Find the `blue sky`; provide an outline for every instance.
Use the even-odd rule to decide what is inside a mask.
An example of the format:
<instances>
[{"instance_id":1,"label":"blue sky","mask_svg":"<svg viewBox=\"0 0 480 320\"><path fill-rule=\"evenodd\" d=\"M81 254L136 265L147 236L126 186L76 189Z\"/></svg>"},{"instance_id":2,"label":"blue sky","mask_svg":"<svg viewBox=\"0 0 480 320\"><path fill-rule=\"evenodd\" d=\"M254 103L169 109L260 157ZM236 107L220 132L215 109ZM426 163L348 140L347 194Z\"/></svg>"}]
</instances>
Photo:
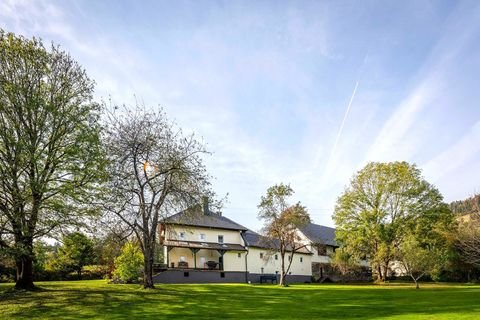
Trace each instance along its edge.
<instances>
[{"instance_id":1,"label":"blue sky","mask_svg":"<svg viewBox=\"0 0 480 320\"><path fill-rule=\"evenodd\" d=\"M333 226L331 217L336 199L348 183L353 174L369 161L404 160L415 163L422 169L425 177L439 188L447 201L465 198L480 190L480 1L224 1L141 1L4 1L0 2L0 27L30 37L34 35L61 45L81 63L97 84L96 95L98 99L111 97L115 103L134 103L135 98L154 108L160 105L184 129L194 131L204 139L213 155L206 159L218 195L230 194L223 214L257 231L262 225L256 218L260 197L270 185L280 182L290 183L296 192L295 199L305 204L316 223Z\"/></svg>"}]
</instances>

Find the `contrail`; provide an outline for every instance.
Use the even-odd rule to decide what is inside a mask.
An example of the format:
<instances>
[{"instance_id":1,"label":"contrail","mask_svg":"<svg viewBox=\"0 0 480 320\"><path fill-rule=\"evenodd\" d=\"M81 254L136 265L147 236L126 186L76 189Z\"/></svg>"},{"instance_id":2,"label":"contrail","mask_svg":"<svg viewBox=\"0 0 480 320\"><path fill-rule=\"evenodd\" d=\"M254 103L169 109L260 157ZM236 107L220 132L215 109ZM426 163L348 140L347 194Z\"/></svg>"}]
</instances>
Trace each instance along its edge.
<instances>
[{"instance_id":1,"label":"contrail","mask_svg":"<svg viewBox=\"0 0 480 320\"><path fill-rule=\"evenodd\" d=\"M332 148L329 158L328 163L329 163L334 155L341 135L342 134L345 123L350 111L351 106L356 94L357 89L359 84L359 80L357 80L352 94L345 113L340 127L336 137L336 139Z\"/></svg>"},{"instance_id":2,"label":"contrail","mask_svg":"<svg viewBox=\"0 0 480 320\"><path fill-rule=\"evenodd\" d=\"M352 105L355 99L356 93L359 86L364 67L365 67L367 58L369 54L367 53L358 71L358 74L356 82L345 112L341 124L339 128L336 136L335 141L330 152L327 162L325 164L324 170L320 180L320 185L324 185L326 181L330 176L332 168L332 162L335 156L336 151L345 126L345 124L351 110Z\"/></svg>"}]
</instances>

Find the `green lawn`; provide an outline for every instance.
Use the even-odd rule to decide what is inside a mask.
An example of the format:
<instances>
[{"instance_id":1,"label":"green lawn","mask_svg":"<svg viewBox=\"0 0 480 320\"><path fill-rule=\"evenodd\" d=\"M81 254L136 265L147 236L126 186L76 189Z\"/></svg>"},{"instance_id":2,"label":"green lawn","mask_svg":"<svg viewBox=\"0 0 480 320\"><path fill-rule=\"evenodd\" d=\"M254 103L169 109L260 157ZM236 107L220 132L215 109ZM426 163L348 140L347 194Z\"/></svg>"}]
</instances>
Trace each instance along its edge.
<instances>
[{"instance_id":1,"label":"green lawn","mask_svg":"<svg viewBox=\"0 0 480 320\"><path fill-rule=\"evenodd\" d=\"M480 286L458 285L425 285L419 290L415 290L412 285L293 285L287 288L280 288L274 285L218 284L206 285L160 285L154 290L143 290L137 285L114 285L98 280L94 281L47 282L36 283L42 289L35 292L14 292L9 290L13 284L0 284L0 319L175 319L188 318L205 319L210 318L287 319L343 319L348 318L369 319L480 319Z\"/></svg>"}]
</instances>

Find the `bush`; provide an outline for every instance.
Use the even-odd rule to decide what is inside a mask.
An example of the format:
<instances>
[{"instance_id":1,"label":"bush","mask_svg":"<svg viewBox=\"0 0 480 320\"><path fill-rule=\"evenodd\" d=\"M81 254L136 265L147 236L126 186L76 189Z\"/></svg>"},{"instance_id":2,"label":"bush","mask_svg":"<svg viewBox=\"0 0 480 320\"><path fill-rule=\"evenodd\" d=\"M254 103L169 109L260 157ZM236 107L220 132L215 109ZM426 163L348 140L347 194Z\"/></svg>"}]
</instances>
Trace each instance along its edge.
<instances>
[{"instance_id":1,"label":"bush","mask_svg":"<svg viewBox=\"0 0 480 320\"><path fill-rule=\"evenodd\" d=\"M141 274L141 270L143 266L143 256L137 245L132 242L128 242L123 246L121 255L115 259L115 269L113 274L115 279L117 278L126 283L136 282Z\"/></svg>"}]
</instances>

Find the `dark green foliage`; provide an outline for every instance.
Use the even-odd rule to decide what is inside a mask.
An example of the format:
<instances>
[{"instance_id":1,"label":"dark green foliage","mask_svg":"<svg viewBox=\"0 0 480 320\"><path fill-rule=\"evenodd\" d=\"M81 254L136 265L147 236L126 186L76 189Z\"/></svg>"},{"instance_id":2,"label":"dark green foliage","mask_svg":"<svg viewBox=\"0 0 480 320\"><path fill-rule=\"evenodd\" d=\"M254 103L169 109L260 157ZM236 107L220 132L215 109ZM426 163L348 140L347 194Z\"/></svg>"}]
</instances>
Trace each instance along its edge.
<instances>
[{"instance_id":1,"label":"dark green foliage","mask_svg":"<svg viewBox=\"0 0 480 320\"><path fill-rule=\"evenodd\" d=\"M53 262L54 269L66 274L73 271L77 273L79 279L81 279L83 267L94 262L94 246L93 241L83 234L79 232L74 232L64 236L62 240L63 245L59 247L55 260Z\"/></svg>"}]
</instances>

